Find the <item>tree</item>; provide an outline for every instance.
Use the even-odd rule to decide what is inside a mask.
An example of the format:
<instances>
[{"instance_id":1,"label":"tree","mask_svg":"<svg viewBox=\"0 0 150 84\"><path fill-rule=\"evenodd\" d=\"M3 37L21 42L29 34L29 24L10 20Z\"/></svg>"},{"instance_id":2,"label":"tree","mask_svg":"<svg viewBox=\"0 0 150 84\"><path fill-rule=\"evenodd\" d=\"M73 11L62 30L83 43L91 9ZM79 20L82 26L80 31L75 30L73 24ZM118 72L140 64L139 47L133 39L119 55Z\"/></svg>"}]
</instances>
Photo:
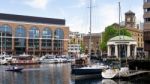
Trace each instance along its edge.
<instances>
[{"instance_id":1,"label":"tree","mask_svg":"<svg viewBox=\"0 0 150 84\"><path fill-rule=\"evenodd\" d=\"M85 50L83 43L82 41L80 44L80 54L82 54Z\"/></svg>"},{"instance_id":2,"label":"tree","mask_svg":"<svg viewBox=\"0 0 150 84\"><path fill-rule=\"evenodd\" d=\"M119 35L119 31L120 31L120 35L131 36L130 31L129 33L125 27L120 27L120 29L118 29L119 27L119 25L115 25L117 24L113 25L115 24L111 25L105 28L105 31L102 36L102 42L100 43L100 47L102 51L106 51L107 49L107 44L108 40L114 37Z\"/></svg>"}]
</instances>

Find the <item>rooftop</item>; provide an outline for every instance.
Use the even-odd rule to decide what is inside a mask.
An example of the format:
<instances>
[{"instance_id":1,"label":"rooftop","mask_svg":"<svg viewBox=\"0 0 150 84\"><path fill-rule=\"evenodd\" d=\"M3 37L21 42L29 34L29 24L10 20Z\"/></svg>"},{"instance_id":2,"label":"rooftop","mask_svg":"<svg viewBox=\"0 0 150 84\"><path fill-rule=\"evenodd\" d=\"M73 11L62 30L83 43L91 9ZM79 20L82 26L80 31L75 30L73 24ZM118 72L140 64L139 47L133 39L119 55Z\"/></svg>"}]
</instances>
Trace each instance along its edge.
<instances>
[{"instance_id":1,"label":"rooftop","mask_svg":"<svg viewBox=\"0 0 150 84\"><path fill-rule=\"evenodd\" d=\"M60 19L48 18L42 17L28 16L22 15L10 14L0 13L0 20L6 20L11 21L15 21L28 22L42 23L47 24L52 24L61 25L65 25L65 20L64 19Z\"/></svg>"},{"instance_id":2,"label":"rooftop","mask_svg":"<svg viewBox=\"0 0 150 84\"><path fill-rule=\"evenodd\" d=\"M127 14L125 15L131 14L135 15L135 13L130 10L124 14Z\"/></svg>"},{"instance_id":3,"label":"rooftop","mask_svg":"<svg viewBox=\"0 0 150 84\"><path fill-rule=\"evenodd\" d=\"M110 39L109 41L135 41L132 37L121 35L122 36L117 36Z\"/></svg>"}]
</instances>

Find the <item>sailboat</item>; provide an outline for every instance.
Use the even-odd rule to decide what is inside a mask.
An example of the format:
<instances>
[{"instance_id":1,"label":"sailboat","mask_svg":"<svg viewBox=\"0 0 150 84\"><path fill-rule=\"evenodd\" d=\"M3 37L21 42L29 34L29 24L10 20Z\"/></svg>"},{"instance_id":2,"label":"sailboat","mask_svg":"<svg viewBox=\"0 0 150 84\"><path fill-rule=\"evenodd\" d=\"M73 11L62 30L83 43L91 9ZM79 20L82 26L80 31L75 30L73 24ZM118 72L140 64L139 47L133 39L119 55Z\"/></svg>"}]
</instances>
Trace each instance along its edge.
<instances>
[{"instance_id":1,"label":"sailboat","mask_svg":"<svg viewBox=\"0 0 150 84\"><path fill-rule=\"evenodd\" d=\"M104 70L103 70L101 74L103 78L108 78L109 79L114 78L127 77L129 73L129 68L125 66L126 67L121 67L121 57L118 59L120 60L120 64L119 68L111 68ZM120 1L119 3L119 28L120 26ZM119 37L120 35L120 28L119 30ZM119 46L120 46L120 45L119 44ZM120 51L119 52L120 54Z\"/></svg>"},{"instance_id":2,"label":"sailboat","mask_svg":"<svg viewBox=\"0 0 150 84\"><path fill-rule=\"evenodd\" d=\"M96 63L98 64L91 64L87 66L82 67L78 67L72 68L72 72L71 73L77 76L78 74L78 76L82 76L86 77L88 75L89 76L96 75L100 75L100 74L104 68L105 69L109 67L105 65L101 63L102 64ZM90 8L89 6L90 10L90 28L89 37L90 35L89 44L89 56L90 58L91 50L91 22L92 24L91 18L92 12L91 14L92 10L92 0L90 0Z\"/></svg>"}]
</instances>

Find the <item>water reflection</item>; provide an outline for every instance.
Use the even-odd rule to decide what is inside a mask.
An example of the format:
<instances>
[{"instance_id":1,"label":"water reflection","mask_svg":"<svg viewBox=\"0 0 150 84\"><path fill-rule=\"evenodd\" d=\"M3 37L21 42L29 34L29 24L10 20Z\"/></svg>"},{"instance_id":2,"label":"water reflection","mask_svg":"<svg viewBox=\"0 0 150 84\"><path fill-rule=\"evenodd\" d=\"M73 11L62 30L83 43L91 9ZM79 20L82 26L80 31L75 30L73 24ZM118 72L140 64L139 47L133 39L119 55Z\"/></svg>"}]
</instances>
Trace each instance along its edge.
<instances>
[{"instance_id":1,"label":"water reflection","mask_svg":"<svg viewBox=\"0 0 150 84\"><path fill-rule=\"evenodd\" d=\"M1 83L0 84L2 83L3 84L71 84L70 67L70 65L68 64L51 64L47 65L37 65L27 66L23 66L26 68L21 72L23 73L11 72L5 71L4 68L6 67L2 66L1 67L3 70L1 70L0 75L1 76L0 79Z\"/></svg>"},{"instance_id":2,"label":"water reflection","mask_svg":"<svg viewBox=\"0 0 150 84\"><path fill-rule=\"evenodd\" d=\"M131 78L128 80L123 80L113 79L115 80L108 79L96 78L84 79L80 79L74 80L76 79L71 79L71 73L70 75L71 69L70 64L46 64L42 65L37 65L23 66L26 68L20 73L5 71L5 69L9 66L0 66L0 84L149 84L150 80L150 74L147 75L149 76L140 77L142 76L135 78L131 79Z\"/></svg>"},{"instance_id":3,"label":"water reflection","mask_svg":"<svg viewBox=\"0 0 150 84\"><path fill-rule=\"evenodd\" d=\"M104 84L117 84L114 80L108 79L103 79L101 83Z\"/></svg>"}]
</instances>

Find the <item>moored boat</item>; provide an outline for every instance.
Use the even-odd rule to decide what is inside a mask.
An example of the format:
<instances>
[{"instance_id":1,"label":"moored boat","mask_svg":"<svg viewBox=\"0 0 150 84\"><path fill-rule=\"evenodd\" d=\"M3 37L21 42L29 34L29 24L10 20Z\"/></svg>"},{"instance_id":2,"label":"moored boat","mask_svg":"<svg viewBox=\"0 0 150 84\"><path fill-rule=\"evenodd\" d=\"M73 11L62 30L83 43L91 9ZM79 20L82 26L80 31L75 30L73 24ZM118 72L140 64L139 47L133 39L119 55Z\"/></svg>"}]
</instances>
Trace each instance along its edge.
<instances>
[{"instance_id":1,"label":"moored boat","mask_svg":"<svg viewBox=\"0 0 150 84\"><path fill-rule=\"evenodd\" d=\"M22 67L12 66L14 67L10 67L5 70L8 71L19 72L23 70L23 67Z\"/></svg>"},{"instance_id":2,"label":"moored boat","mask_svg":"<svg viewBox=\"0 0 150 84\"><path fill-rule=\"evenodd\" d=\"M23 54L19 56L14 56L12 57L12 61L9 63L12 65L24 65L35 64L39 64L39 61L32 56L27 54Z\"/></svg>"},{"instance_id":3,"label":"moored boat","mask_svg":"<svg viewBox=\"0 0 150 84\"><path fill-rule=\"evenodd\" d=\"M101 74L103 78L108 78L106 79L110 78L108 79L116 78L127 77L129 74L129 68L127 67L122 67L119 69L120 68L114 69L111 68L103 71L102 72Z\"/></svg>"},{"instance_id":4,"label":"moored boat","mask_svg":"<svg viewBox=\"0 0 150 84\"><path fill-rule=\"evenodd\" d=\"M4 53L0 54L0 64L7 64L12 60L12 56L7 54L5 53L7 52L2 52Z\"/></svg>"},{"instance_id":5,"label":"moored boat","mask_svg":"<svg viewBox=\"0 0 150 84\"><path fill-rule=\"evenodd\" d=\"M58 60L56 60L54 55L47 54L43 56L39 59L40 63L54 63Z\"/></svg>"},{"instance_id":6,"label":"moored boat","mask_svg":"<svg viewBox=\"0 0 150 84\"><path fill-rule=\"evenodd\" d=\"M71 73L75 75L84 75L95 74L99 74L103 71L101 70L108 68L108 66L101 64L97 64L95 65L88 66L77 68L72 68L72 72Z\"/></svg>"},{"instance_id":7,"label":"moored boat","mask_svg":"<svg viewBox=\"0 0 150 84\"><path fill-rule=\"evenodd\" d=\"M101 73L102 77L105 78L109 79L114 78L116 77L119 72L119 69L106 69L108 70L103 70Z\"/></svg>"}]
</instances>

